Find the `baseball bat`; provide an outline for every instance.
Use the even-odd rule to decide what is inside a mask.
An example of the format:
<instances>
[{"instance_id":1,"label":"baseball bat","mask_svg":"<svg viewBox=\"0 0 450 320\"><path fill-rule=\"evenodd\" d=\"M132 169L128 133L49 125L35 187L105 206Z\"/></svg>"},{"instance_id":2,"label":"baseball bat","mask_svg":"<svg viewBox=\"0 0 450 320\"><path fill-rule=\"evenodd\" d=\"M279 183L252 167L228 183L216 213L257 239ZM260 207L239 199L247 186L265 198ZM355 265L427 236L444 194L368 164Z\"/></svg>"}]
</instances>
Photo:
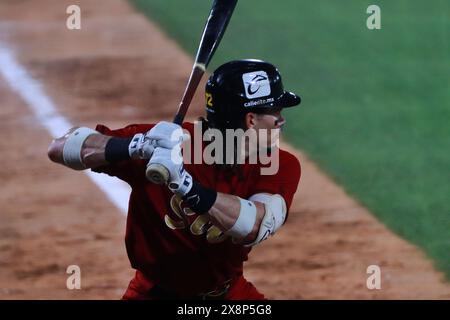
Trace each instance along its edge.
<instances>
[{"instance_id":1,"label":"baseball bat","mask_svg":"<svg viewBox=\"0 0 450 320\"><path fill-rule=\"evenodd\" d=\"M211 10L203 31L192 70L177 112L174 118L173 122L181 126L193 97L202 77L224 34L237 3L237 0L214 0ZM147 179L156 184L162 184L167 182L170 177L169 171L163 165L157 164L148 164L146 170L146 175Z\"/></svg>"}]
</instances>

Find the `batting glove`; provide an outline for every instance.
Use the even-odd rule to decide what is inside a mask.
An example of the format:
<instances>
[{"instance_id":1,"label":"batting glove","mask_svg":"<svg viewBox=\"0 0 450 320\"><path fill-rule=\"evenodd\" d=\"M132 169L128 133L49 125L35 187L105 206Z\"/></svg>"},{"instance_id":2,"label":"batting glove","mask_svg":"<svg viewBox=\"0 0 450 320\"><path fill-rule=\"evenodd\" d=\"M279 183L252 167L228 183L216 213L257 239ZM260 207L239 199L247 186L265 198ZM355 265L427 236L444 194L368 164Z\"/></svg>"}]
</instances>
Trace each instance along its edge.
<instances>
[{"instance_id":1,"label":"batting glove","mask_svg":"<svg viewBox=\"0 0 450 320\"><path fill-rule=\"evenodd\" d=\"M152 156L155 149L159 147L169 149L171 149L178 144L189 139L189 135L183 133L182 129L179 125L169 122L161 121L145 134L139 133L134 136L129 146L129 154L131 158L138 159L150 159Z\"/></svg>"},{"instance_id":2,"label":"batting glove","mask_svg":"<svg viewBox=\"0 0 450 320\"><path fill-rule=\"evenodd\" d=\"M156 124L151 130L146 133L146 138L148 139L157 141L157 146L164 148L171 149L176 145L181 143L188 139L183 133L182 127L177 124L171 122L161 121Z\"/></svg>"},{"instance_id":3,"label":"batting glove","mask_svg":"<svg viewBox=\"0 0 450 320\"><path fill-rule=\"evenodd\" d=\"M150 159L156 147L157 140L148 139L145 134L139 133L134 135L130 144L129 145L128 149L130 157L134 159Z\"/></svg>"},{"instance_id":4,"label":"batting glove","mask_svg":"<svg viewBox=\"0 0 450 320\"><path fill-rule=\"evenodd\" d=\"M184 196L191 190L193 181L192 182L192 177L184 168L183 163L183 159L181 151L181 143L177 143L174 147L170 149L166 148L156 148L149 162L149 165L154 164L159 164L163 166L167 169L169 173L169 177L168 186L171 191L180 196Z\"/></svg>"}]
</instances>

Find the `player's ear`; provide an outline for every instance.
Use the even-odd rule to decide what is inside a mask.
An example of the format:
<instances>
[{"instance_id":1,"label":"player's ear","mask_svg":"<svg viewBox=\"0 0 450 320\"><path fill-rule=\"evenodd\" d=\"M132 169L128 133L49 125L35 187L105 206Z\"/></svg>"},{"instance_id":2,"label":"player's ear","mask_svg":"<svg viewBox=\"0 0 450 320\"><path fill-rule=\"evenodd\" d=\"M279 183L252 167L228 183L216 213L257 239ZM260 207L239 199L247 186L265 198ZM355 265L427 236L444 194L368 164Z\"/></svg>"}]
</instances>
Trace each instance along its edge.
<instances>
[{"instance_id":1,"label":"player's ear","mask_svg":"<svg viewBox=\"0 0 450 320\"><path fill-rule=\"evenodd\" d=\"M256 114L252 112L248 112L245 116L245 120L246 128L249 129L254 128L254 127L256 124Z\"/></svg>"}]
</instances>

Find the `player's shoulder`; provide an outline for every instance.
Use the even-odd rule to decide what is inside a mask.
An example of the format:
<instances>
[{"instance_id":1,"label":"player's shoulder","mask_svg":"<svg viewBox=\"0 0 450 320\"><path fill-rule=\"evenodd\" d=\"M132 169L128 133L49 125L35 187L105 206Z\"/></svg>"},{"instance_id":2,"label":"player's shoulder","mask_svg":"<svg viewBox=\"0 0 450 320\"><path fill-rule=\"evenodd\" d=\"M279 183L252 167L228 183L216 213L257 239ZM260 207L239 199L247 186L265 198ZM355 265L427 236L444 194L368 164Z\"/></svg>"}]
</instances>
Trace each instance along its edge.
<instances>
[{"instance_id":1,"label":"player's shoulder","mask_svg":"<svg viewBox=\"0 0 450 320\"><path fill-rule=\"evenodd\" d=\"M285 177L289 177L292 179L299 179L301 175L301 166L300 161L296 155L286 150L280 148L279 151L279 169L278 174Z\"/></svg>"},{"instance_id":2,"label":"player's shoulder","mask_svg":"<svg viewBox=\"0 0 450 320\"><path fill-rule=\"evenodd\" d=\"M290 152L286 150L280 148L279 151L280 163L285 165L289 165L289 167L296 167L300 168L300 162L297 156Z\"/></svg>"},{"instance_id":3,"label":"player's shoulder","mask_svg":"<svg viewBox=\"0 0 450 320\"><path fill-rule=\"evenodd\" d=\"M152 128L155 124L131 124L121 128L115 129L111 129L108 127L104 125L100 124L98 124L95 129L99 132L103 134L112 136L121 137L131 137L138 133L142 133L146 132Z\"/></svg>"},{"instance_id":4,"label":"player's shoulder","mask_svg":"<svg viewBox=\"0 0 450 320\"><path fill-rule=\"evenodd\" d=\"M151 123L147 124L131 124L121 128L116 129L112 129L102 124L98 124L95 129L102 134L119 137L131 137L138 133L144 133L148 131L157 124L155 123ZM194 130L194 123L186 122L181 126L192 134L193 134Z\"/></svg>"}]
</instances>

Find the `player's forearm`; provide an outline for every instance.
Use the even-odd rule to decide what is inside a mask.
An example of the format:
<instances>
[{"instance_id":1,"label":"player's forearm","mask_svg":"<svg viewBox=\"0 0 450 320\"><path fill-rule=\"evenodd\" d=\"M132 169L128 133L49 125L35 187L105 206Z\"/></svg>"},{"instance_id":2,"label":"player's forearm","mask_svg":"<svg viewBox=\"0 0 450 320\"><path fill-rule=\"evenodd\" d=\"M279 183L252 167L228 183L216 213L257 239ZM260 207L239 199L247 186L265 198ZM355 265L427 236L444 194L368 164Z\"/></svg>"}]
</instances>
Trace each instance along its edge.
<instances>
[{"instance_id":1,"label":"player's forearm","mask_svg":"<svg viewBox=\"0 0 450 320\"><path fill-rule=\"evenodd\" d=\"M230 230L235 225L241 211L241 202L237 196L222 193L218 193L217 198L214 204L211 208L208 213L212 220L214 225L215 225L224 232ZM251 231L242 241L244 243L253 242L257 236L261 222L264 216L264 206L258 202L254 202L256 209L256 217L255 222Z\"/></svg>"},{"instance_id":2,"label":"player's forearm","mask_svg":"<svg viewBox=\"0 0 450 320\"><path fill-rule=\"evenodd\" d=\"M218 192L199 183L185 170L181 167L176 165L171 167L170 173L172 180L168 185L172 191L183 199L185 205L198 214L208 214L211 219L213 224L226 234L230 236L237 242L246 244L254 242L260 235L260 226L265 216L265 206L258 201L251 201L232 195ZM163 159L164 164L171 165L170 159Z\"/></svg>"},{"instance_id":3,"label":"player's forearm","mask_svg":"<svg viewBox=\"0 0 450 320\"><path fill-rule=\"evenodd\" d=\"M108 164L105 158L105 148L107 144L111 137L103 135L93 135L88 137L85 142L81 150L81 155L83 162L87 168L95 168L104 165Z\"/></svg>"}]
</instances>

